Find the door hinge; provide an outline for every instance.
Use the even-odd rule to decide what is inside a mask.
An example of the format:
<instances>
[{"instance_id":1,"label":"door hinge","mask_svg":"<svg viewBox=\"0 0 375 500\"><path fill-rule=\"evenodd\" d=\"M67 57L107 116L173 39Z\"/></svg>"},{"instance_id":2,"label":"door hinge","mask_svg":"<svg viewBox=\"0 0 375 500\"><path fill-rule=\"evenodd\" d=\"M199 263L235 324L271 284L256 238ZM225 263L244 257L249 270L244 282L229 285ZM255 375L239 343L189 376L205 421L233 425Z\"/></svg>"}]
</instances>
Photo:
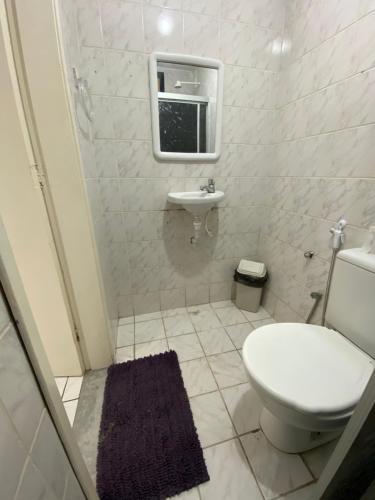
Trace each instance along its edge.
<instances>
[{"instance_id":1,"label":"door hinge","mask_svg":"<svg viewBox=\"0 0 375 500\"><path fill-rule=\"evenodd\" d=\"M76 325L74 325L74 332L76 339L77 342L80 342L80 338L79 331Z\"/></svg>"},{"instance_id":2,"label":"door hinge","mask_svg":"<svg viewBox=\"0 0 375 500\"><path fill-rule=\"evenodd\" d=\"M35 187L42 189L45 187L45 176L44 174L37 163L35 163L30 166L32 175L34 181Z\"/></svg>"}]
</instances>

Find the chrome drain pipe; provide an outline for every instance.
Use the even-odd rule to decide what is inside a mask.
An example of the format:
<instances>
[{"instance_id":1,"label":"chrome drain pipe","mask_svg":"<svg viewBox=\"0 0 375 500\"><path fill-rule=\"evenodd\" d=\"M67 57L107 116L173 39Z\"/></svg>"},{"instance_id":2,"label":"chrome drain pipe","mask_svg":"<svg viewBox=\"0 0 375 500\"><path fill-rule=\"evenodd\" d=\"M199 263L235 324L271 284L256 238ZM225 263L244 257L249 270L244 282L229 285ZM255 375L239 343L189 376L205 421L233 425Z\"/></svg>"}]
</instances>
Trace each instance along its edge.
<instances>
[{"instance_id":1,"label":"chrome drain pipe","mask_svg":"<svg viewBox=\"0 0 375 500\"><path fill-rule=\"evenodd\" d=\"M319 292L311 292L310 297L315 301L309 314L306 320L306 324L309 324L323 296L323 294Z\"/></svg>"}]
</instances>

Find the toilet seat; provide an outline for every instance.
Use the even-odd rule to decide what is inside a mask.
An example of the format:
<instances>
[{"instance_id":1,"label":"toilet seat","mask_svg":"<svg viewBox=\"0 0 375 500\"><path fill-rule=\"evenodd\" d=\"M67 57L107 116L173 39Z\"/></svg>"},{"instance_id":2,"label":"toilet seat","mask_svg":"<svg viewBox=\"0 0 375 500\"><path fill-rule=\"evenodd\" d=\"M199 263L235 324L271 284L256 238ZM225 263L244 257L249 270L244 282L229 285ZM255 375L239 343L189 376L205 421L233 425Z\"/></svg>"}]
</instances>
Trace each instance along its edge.
<instances>
[{"instance_id":1,"label":"toilet seat","mask_svg":"<svg viewBox=\"0 0 375 500\"><path fill-rule=\"evenodd\" d=\"M328 417L351 413L358 402L374 369L374 363L372 359L339 333L325 327L295 323L277 323L263 326L252 332L247 338L243 347L243 359L251 381L260 389L282 405L303 413Z\"/></svg>"}]
</instances>

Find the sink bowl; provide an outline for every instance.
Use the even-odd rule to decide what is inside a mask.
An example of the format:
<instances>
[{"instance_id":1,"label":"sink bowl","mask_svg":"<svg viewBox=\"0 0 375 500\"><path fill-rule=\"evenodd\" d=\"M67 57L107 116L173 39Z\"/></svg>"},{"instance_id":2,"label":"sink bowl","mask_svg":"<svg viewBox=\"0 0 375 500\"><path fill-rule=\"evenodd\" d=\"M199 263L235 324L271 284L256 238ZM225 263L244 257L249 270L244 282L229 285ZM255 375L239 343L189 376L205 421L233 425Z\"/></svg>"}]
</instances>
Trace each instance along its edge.
<instances>
[{"instance_id":1,"label":"sink bowl","mask_svg":"<svg viewBox=\"0 0 375 500\"><path fill-rule=\"evenodd\" d=\"M202 216L211 208L224 198L224 192L220 191L217 191L213 193L209 193L205 191L194 191L190 192L174 192L168 193L168 201L172 203L180 205L195 216Z\"/></svg>"}]
</instances>

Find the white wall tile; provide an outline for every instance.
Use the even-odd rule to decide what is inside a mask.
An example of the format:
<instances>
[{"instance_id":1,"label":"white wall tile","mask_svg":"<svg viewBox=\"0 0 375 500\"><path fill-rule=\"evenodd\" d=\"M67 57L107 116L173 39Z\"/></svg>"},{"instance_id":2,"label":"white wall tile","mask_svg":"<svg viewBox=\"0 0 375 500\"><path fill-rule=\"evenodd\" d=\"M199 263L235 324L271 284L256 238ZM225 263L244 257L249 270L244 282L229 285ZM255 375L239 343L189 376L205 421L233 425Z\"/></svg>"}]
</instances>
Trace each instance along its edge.
<instances>
[{"instance_id":1,"label":"white wall tile","mask_svg":"<svg viewBox=\"0 0 375 500\"><path fill-rule=\"evenodd\" d=\"M33 379L33 376L25 356L14 328L10 325L0 340L0 396L15 426L27 449L30 447L33 438L38 425L43 408L43 403L38 390Z\"/></svg>"},{"instance_id":2,"label":"white wall tile","mask_svg":"<svg viewBox=\"0 0 375 500\"><path fill-rule=\"evenodd\" d=\"M44 412L36 437L31 450L31 456L33 461L44 477L48 478L49 483L52 489L58 498L63 496L65 485L65 478L70 466L57 435L56 431L50 418L47 412Z\"/></svg>"},{"instance_id":3,"label":"white wall tile","mask_svg":"<svg viewBox=\"0 0 375 500\"><path fill-rule=\"evenodd\" d=\"M103 41L101 27L101 23L99 11L99 4L98 0L77 0L77 17L78 31L80 38L81 44L85 46L90 46L103 47Z\"/></svg>"},{"instance_id":4,"label":"white wall tile","mask_svg":"<svg viewBox=\"0 0 375 500\"><path fill-rule=\"evenodd\" d=\"M151 135L150 124L150 113L148 100L136 100L120 98L113 98L111 101L111 109L113 120L113 125L115 137L118 139L133 139L144 140L150 139Z\"/></svg>"},{"instance_id":5,"label":"white wall tile","mask_svg":"<svg viewBox=\"0 0 375 500\"><path fill-rule=\"evenodd\" d=\"M109 84L112 95L118 96L142 98L147 98L149 94L148 69L148 59L146 55L137 53L114 51L108 51L107 56L106 63L108 67Z\"/></svg>"},{"instance_id":6,"label":"white wall tile","mask_svg":"<svg viewBox=\"0 0 375 500\"><path fill-rule=\"evenodd\" d=\"M189 214L173 210L166 202L167 192L197 188L213 175L216 179L218 187L224 189L227 195L222 205L230 207L255 206L260 203L261 186L246 177L266 174L271 164L270 150L265 148L272 139L270 110L274 110L276 103L276 73L268 70L278 63L279 56L272 52L272 44L283 24L283 14L278 1L256 2L250 6L244 1L225 4L221 13L219 0L198 1L192 0L161 0L135 3L107 0L101 3L101 20L104 36L104 52L94 47L102 47L101 32L95 31L97 10L84 15L85 4L80 5L80 30L86 38L80 38L82 46L84 74L89 80L95 107L94 135L97 139L84 157L88 191L93 212L101 262L109 303L115 299L115 306L129 314L135 309L144 312L183 303L186 295L189 304L230 297L232 292L232 269L238 257L256 254L256 237L245 233L260 231L258 212L234 211L210 217L210 225L218 235L216 242L203 237L198 249L191 249L188 241L193 232ZM155 161L151 150L147 67L148 51L163 50L221 57L228 63L241 66L228 66L225 84L225 111L223 159L217 164L169 164ZM160 241L150 244L148 255L132 242ZM130 272L128 244L134 266ZM92 31L84 24L92 16ZM147 272L143 270L145 259L151 262ZM74 44L74 38L66 38L67 43ZM142 9L143 24L138 16ZM103 56L106 75L103 75ZM262 69L248 69L258 65Z\"/></svg>"},{"instance_id":7,"label":"white wall tile","mask_svg":"<svg viewBox=\"0 0 375 500\"><path fill-rule=\"evenodd\" d=\"M101 2L101 15L104 43L106 47L125 50L140 51L144 50L144 43L142 19L142 5L130 2L126 2L119 0L105 0Z\"/></svg>"},{"instance_id":8,"label":"white wall tile","mask_svg":"<svg viewBox=\"0 0 375 500\"><path fill-rule=\"evenodd\" d=\"M214 16L218 16L220 12L220 0L183 0L183 10L188 12L192 12L200 14L204 14Z\"/></svg>"},{"instance_id":9,"label":"white wall tile","mask_svg":"<svg viewBox=\"0 0 375 500\"><path fill-rule=\"evenodd\" d=\"M143 11L143 18L145 34L145 46L146 52L160 51L175 52L183 52L183 22L181 12L149 6L145 5Z\"/></svg>"},{"instance_id":10,"label":"white wall tile","mask_svg":"<svg viewBox=\"0 0 375 500\"><path fill-rule=\"evenodd\" d=\"M259 255L264 257L271 271L270 288L274 303L275 317L278 321L302 321L311 307L308 297L310 290L324 291L330 255L328 229L339 216L344 215L352 226L348 226L346 246L351 247L360 246L365 236L364 228L373 223L374 217L372 189L373 167L372 153L373 147L369 139L372 129L374 107L370 103L374 78L374 60L370 54L373 14L360 18L369 12L359 0L343 4L335 0L328 2L317 2L294 4L294 13L286 22L287 36L291 38L292 49L289 59L285 61L285 69L280 76L283 86L279 99L280 113L279 141L273 171L275 178L266 203L274 208L272 215L264 219ZM317 257L307 266L299 253L306 249L315 250ZM285 275L282 268L290 268L292 277L288 287L284 286ZM272 234L271 238L263 238L263 234Z\"/></svg>"},{"instance_id":11,"label":"white wall tile","mask_svg":"<svg viewBox=\"0 0 375 500\"><path fill-rule=\"evenodd\" d=\"M228 298L232 292L232 273L239 257L257 255L257 231L272 231L283 244L283 260L265 244L261 249L274 275L271 287L281 293L297 315L302 314L308 304L299 298L298 287L322 286L326 265L319 259L307 272L288 245L303 250L307 244L315 246L317 255L324 259L328 258L326 229L329 224L318 218L333 219L340 210L348 212L351 223L361 226L371 224L373 191L365 182L347 182L346 177L374 177L373 150L373 107L369 99L374 79L370 35L374 14L360 18L374 9L368 0L357 1L343 7L333 0L326 5L319 1L303 4L290 3L286 19L282 0L245 2L238 0L223 3L221 12L218 0L156 0L145 2L104 1L101 13L105 39L105 65L108 79L101 79L102 53L95 49L83 50L88 70L97 71L91 77L93 89L105 94L104 80L110 83L109 94L117 97L111 100L105 95L94 96L96 116L94 131L99 140L95 145L95 168L84 169L101 182L87 186L94 197L95 216L100 218L100 246L113 276L115 293L123 293L115 299L125 311L157 309L175 299L181 304L185 286L189 296L197 285L199 301L212 297ZM222 159L215 165L173 165L155 161L151 150L147 68L147 55L152 49L218 56L226 63ZM192 225L189 216L170 209L165 199L170 190L195 189L213 175L227 196L219 206L228 209L209 219L218 236L212 241L204 238L194 251L188 245ZM128 252L118 252L112 245L151 240L164 241L164 250L151 243L154 280L139 269L144 263L141 250L132 273L121 261ZM97 8L92 8L92 27L81 40L81 45L102 47L100 31L96 30ZM289 56L283 57L283 72L278 74L284 21L292 46ZM288 259L293 265L293 285L289 291L282 283L280 268ZM270 221L260 210L265 204L274 207ZM85 16L80 11L79 32L84 33ZM99 186L100 202L95 202ZM106 218L106 212L117 217ZM135 271L140 271L138 283Z\"/></svg>"},{"instance_id":12,"label":"white wall tile","mask_svg":"<svg viewBox=\"0 0 375 500\"><path fill-rule=\"evenodd\" d=\"M226 64L230 64L244 66L250 66L251 60L251 29L249 25L231 21L222 21L221 24L220 47L220 56Z\"/></svg>"},{"instance_id":13,"label":"white wall tile","mask_svg":"<svg viewBox=\"0 0 375 500\"><path fill-rule=\"evenodd\" d=\"M87 79L89 89L91 93L109 95L109 87L108 76L105 64L105 54L103 49L83 46L81 49L80 76Z\"/></svg>"},{"instance_id":14,"label":"white wall tile","mask_svg":"<svg viewBox=\"0 0 375 500\"><path fill-rule=\"evenodd\" d=\"M95 138L115 138L113 126L112 115L111 103L110 98L101 96L92 96L94 110L93 129Z\"/></svg>"},{"instance_id":15,"label":"white wall tile","mask_svg":"<svg viewBox=\"0 0 375 500\"><path fill-rule=\"evenodd\" d=\"M205 57L218 57L219 53L219 24L217 20L211 17L194 14L184 14L183 18L184 28L184 51L188 54L194 54Z\"/></svg>"},{"instance_id":16,"label":"white wall tile","mask_svg":"<svg viewBox=\"0 0 375 500\"><path fill-rule=\"evenodd\" d=\"M2 496L7 500L14 497L21 473L27 456L25 448L22 445L9 417L1 401L0 402L0 425L1 429L0 438L0 478L2 487Z\"/></svg>"},{"instance_id":17,"label":"white wall tile","mask_svg":"<svg viewBox=\"0 0 375 500\"><path fill-rule=\"evenodd\" d=\"M18 500L57 500L57 498L53 491L50 489L39 471L29 458L28 459L24 470L19 488L15 499Z\"/></svg>"}]
</instances>

